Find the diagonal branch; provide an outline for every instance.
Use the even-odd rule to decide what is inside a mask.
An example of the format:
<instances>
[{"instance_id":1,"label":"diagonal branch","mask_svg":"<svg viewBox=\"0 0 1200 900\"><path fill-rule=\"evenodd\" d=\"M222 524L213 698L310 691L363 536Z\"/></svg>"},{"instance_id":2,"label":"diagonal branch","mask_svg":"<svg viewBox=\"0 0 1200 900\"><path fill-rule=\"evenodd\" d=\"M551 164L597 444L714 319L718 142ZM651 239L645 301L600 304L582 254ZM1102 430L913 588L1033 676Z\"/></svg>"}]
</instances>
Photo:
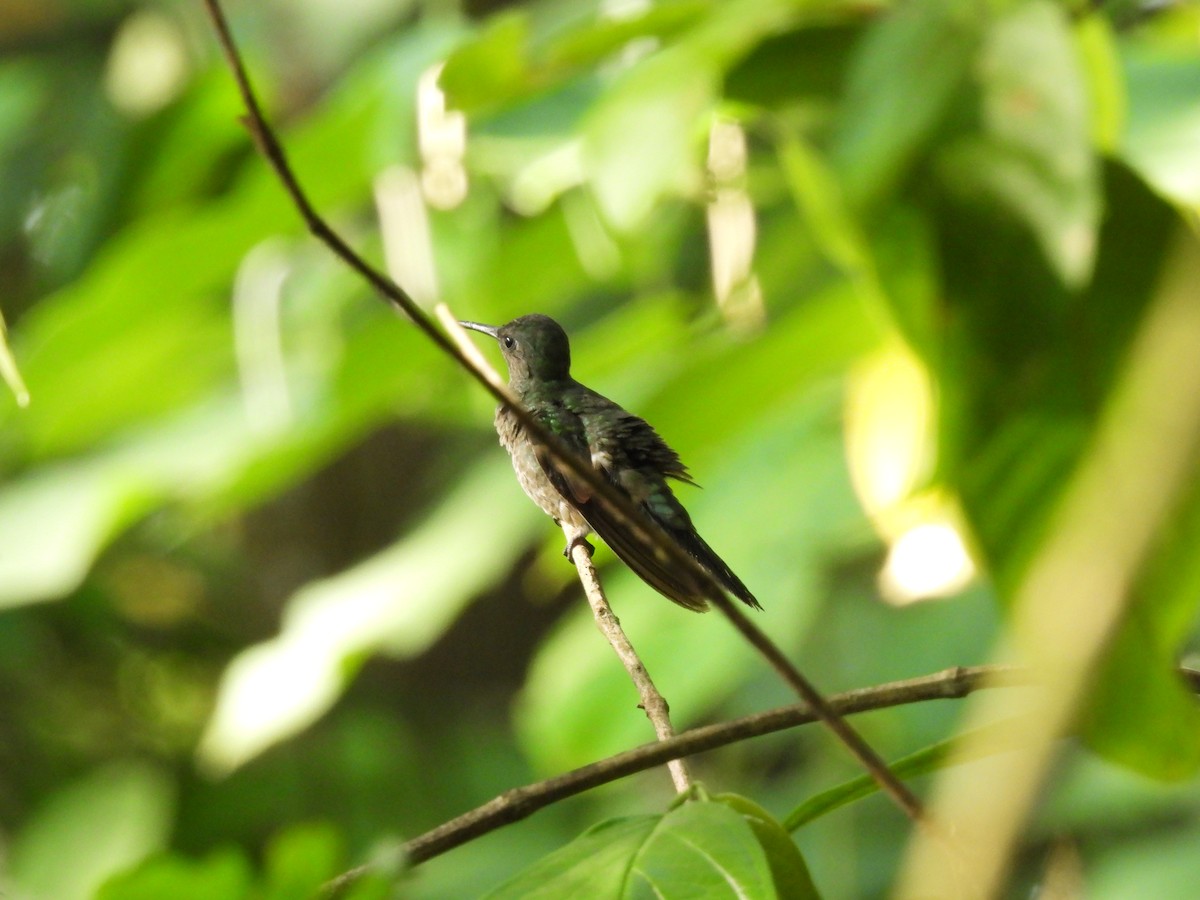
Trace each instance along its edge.
<instances>
[{"instance_id":1,"label":"diagonal branch","mask_svg":"<svg viewBox=\"0 0 1200 900\"><path fill-rule=\"evenodd\" d=\"M262 112L219 0L203 0L247 111L244 122L261 154L269 162L311 233L372 286L390 304L412 321L425 335L500 402L511 407L530 435L593 491L592 495L622 521L632 535L655 553L687 569L706 588L707 598L723 613L835 735L905 813L916 821L922 814L921 804L908 788L889 771L885 763L845 721L762 630L736 608L712 574L661 530L640 519L630 500L615 489L585 460L574 455L518 403L506 386L491 378L465 355L399 285L356 253L316 212L293 171L282 146Z\"/></svg>"}]
</instances>

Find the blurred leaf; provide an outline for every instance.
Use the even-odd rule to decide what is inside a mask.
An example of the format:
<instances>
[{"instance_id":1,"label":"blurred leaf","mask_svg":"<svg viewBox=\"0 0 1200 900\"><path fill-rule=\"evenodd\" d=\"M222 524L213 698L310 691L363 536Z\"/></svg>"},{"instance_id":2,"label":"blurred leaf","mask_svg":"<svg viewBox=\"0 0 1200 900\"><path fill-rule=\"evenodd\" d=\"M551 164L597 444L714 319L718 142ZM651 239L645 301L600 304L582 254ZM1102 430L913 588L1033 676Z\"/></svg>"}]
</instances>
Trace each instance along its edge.
<instances>
[{"instance_id":1,"label":"blurred leaf","mask_svg":"<svg viewBox=\"0 0 1200 900\"><path fill-rule=\"evenodd\" d=\"M40 402L18 421L19 432L4 434L0 450L17 443L23 455L37 459L75 452L133 426L200 399L234 374L228 302L223 298L238 263L254 243L278 231L298 232L302 224L272 174L255 157L234 189L219 201L184 209L176 207L144 217L111 239L82 278L39 303L23 320L12 341L22 359L26 380ZM317 208L335 207L368 194L375 171L368 158L372 145L368 138L380 119L398 114L394 108L382 109L384 76L391 74L393 59L384 54L365 60L356 77L348 79L316 117L283 135L291 161ZM441 36L433 36L431 45L412 48L413 55L431 54L441 47ZM90 386L92 401L80 405L76 390L85 383ZM7 426L4 407L0 405L0 422Z\"/></svg>"},{"instance_id":2,"label":"blurred leaf","mask_svg":"<svg viewBox=\"0 0 1200 900\"><path fill-rule=\"evenodd\" d=\"M1120 46L1128 94L1128 117L1119 149L1121 156L1159 192L1173 202L1194 208L1200 207L1200 168L1195 162L1200 152L1200 46L1193 45L1189 53L1163 51L1153 44L1123 42Z\"/></svg>"},{"instance_id":3,"label":"blurred leaf","mask_svg":"<svg viewBox=\"0 0 1200 900\"><path fill-rule=\"evenodd\" d=\"M632 231L641 224L658 201L666 195L687 193L699 184L700 172L698 145L700 118L713 104L717 73L705 56L678 48L658 53L626 72L590 113L583 135L583 157L589 181L602 216L618 231Z\"/></svg>"},{"instance_id":4,"label":"blurred leaf","mask_svg":"<svg viewBox=\"0 0 1200 900\"><path fill-rule=\"evenodd\" d=\"M682 0L668 4L652 5L620 17L574 15L567 26L557 23L547 28L523 10L510 10L492 17L477 36L457 48L447 59L439 81L450 107L475 115L519 103L544 90L557 89L577 77L583 67L603 61L637 39L669 39L714 7L710 0Z\"/></svg>"},{"instance_id":5,"label":"blurred leaf","mask_svg":"<svg viewBox=\"0 0 1200 900\"><path fill-rule=\"evenodd\" d=\"M117 530L147 508L139 477L131 475L123 477L103 466L75 464L40 470L36 474L0 489L0 606L28 603L60 596L80 583L100 550Z\"/></svg>"},{"instance_id":6,"label":"blurred leaf","mask_svg":"<svg viewBox=\"0 0 1200 900\"><path fill-rule=\"evenodd\" d=\"M1128 114L1128 101L1116 36L1109 21L1101 15L1091 15L1078 20L1075 29L1075 37L1081 56L1080 61L1086 76L1085 81L1089 96L1091 139L1097 150L1112 154L1117 148Z\"/></svg>"},{"instance_id":7,"label":"blurred leaf","mask_svg":"<svg viewBox=\"0 0 1200 900\"><path fill-rule=\"evenodd\" d=\"M727 72L724 92L726 99L747 103L775 106L788 101L796 101L833 106L841 90L854 48L862 33L861 23L826 22L823 17L830 13L826 9L812 20L803 21L803 26L779 35L771 36L758 43L747 56Z\"/></svg>"},{"instance_id":8,"label":"blurred leaf","mask_svg":"<svg viewBox=\"0 0 1200 900\"><path fill-rule=\"evenodd\" d=\"M788 814L781 827L787 832L794 832L827 814L857 800L873 795L880 790L878 783L872 776L863 774L825 790L807 799ZM889 763L888 767L898 778L909 779L945 768L955 745L961 742L966 743L969 732L964 731L952 738L937 742ZM1020 719L1011 719L975 729L974 736L992 741L988 752L1007 752L1019 748L1023 739ZM977 749L987 746L981 742L970 744ZM956 756L958 762L966 761L963 756Z\"/></svg>"},{"instance_id":9,"label":"blurred leaf","mask_svg":"<svg viewBox=\"0 0 1200 900\"><path fill-rule=\"evenodd\" d=\"M268 846L265 854L266 884L262 900L289 900L293 898L319 896L322 885L338 874L343 864L345 854L341 839L337 832L329 824L305 824L292 827L274 837Z\"/></svg>"},{"instance_id":10,"label":"blurred leaf","mask_svg":"<svg viewBox=\"0 0 1200 900\"><path fill-rule=\"evenodd\" d=\"M472 112L484 105L504 103L534 89L533 76L526 59L529 36L528 14L514 10L492 17L478 35L457 49L449 56L439 77L439 85L445 93L448 107L466 112Z\"/></svg>"},{"instance_id":11,"label":"blurred leaf","mask_svg":"<svg viewBox=\"0 0 1200 900\"><path fill-rule=\"evenodd\" d=\"M982 132L953 143L940 159L944 171L956 189L1000 204L1030 228L1055 271L1069 287L1079 287L1090 276L1095 254L1099 205L1097 168L1091 148L1088 94L1065 12L1048 0L1020 4L1014 11L995 22L987 32L980 56Z\"/></svg>"},{"instance_id":12,"label":"blurred leaf","mask_svg":"<svg viewBox=\"0 0 1200 900\"><path fill-rule=\"evenodd\" d=\"M244 856L234 849L214 852L201 860L194 861L175 855L152 858L131 871L110 878L99 890L96 900L158 900L169 897L179 900L236 900L250 895L252 877L250 867Z\"/></svg>"},{"instance_id":13,"label":"blurred leaf","mask_svg":"<svg viewBox=\"0 0 1200 900\"><path fill-rule=\"evenodd\" d=\"M732 895L750 898L776 897L766 856L745 818L722 803L688 801L661 817L650 816L611 820L594 827L571 844L550 855L491 894L489 898L566 898L580 895L629 898L647 896L670 898Z\"/></svg>"},{"instance_id":14,"label":"blurred leaf","mask_svg":"<svg viewBox=\"0 0 1200 900\"><path fill-rule=\"evenodd\" d=\"M810 147L793 135L784 133L779 144L779 158L790 193L817 245L827 260L861 291L864 302L882 304L882 296L869 246L843 199L840 186L830 169Z\"/></svg>"},{"instance_id":15,"label":"blurred leaf","mask_svg":"<svg viewBox=\"0 0 1200 900\"><path fill-rule=\"evenodd\" d=\"M12 842L8 868L15 891L24 896L71 900L91 898L104 879L163 847L169 835L174 801L172 783L160 770L147 764L127 762L109 764L57 790L30 818Z\"/></svg>"},{"instance_id":16,"label":"blurred leaf","mask_svg":"<svg viewBox=\"0 0 1200 900\"><path fill-rule=\"evenodd\" d=\"M1200 713L1194 693L1187 688L1176 671L1180 650L1193 631L1200 606L1200 560L1195 552L1200 538L1200 469L1194 472L1189 493L1181 499L1161 532L1160 542L1141 571L1127 615L1114 637L1082 725L1089 746L1108 758L1151 777L1180 781L1200 770ZM1163 289L1193 291L1191 275L1176 275ZM1193 268L1200 257L1200 248L1191 245Z\"/></svg>"},{"instance_id":17,"label":"blurred leaf","mask_svg":"<svg viewBox=\"0 0 1200 900\"><path fill-rule=\"evenodd\" d=\"M889 11L867 32L852 60L832 154L848 198L854 206L867 205L893 187L921 151L921 145L940 123L957 91L963 86L983 35L987 5L959 0L930 0L921 3L903 4Z\"/></svg>"},{"instance_id":18,"label":"blurred leaf","mask_svg":"<svg viewBox=\"0 0 1200 900\"><path fill-rule=\"evenodd\" d=\"M533 506L510 503L516 492L509 461L497 453L463 480L457 490L416 530L385 551L331 578L309 583L289 601L280 636L242 652L226 669L214 712L198 750L201 764L223 774L245 763L267 747L311 724L335 702L358 663L368 653L382 650L405 658L419 654L445 631L471 599L487 586L525 543L541 518ZM499 527L497 514L484 511L505 509L504 527Z\"/></svg>"},{"instance_id":19,"label":"blurred leaf","mask_svg":"<svg viewBox=\"0 0 1200 900\"><path fill-rule=\"evenodd\" d=\"M25 408L29 403L30 397L8 343L6 326L2 315L0 315L0 375L9 387L18 405Z\"/></svg>"},{"instance_id":20,"label":"blurred leaf","mask_svg":"<svg viewBox=\"0 0 1200 900\"><path fill-rule=\"evenodd\" d=\"M704 131L703 115L715 105L722 70L734 64L763 35L782 27L791 16L789 5L775 0L738 1L714 5L712 13L673 45L624 70L594 107L584 125L582 153L588 180L603 218L618 232L631 232L639 226L661 198L676 194L694 194L701 185L700 139Z\"/></svg>"}]
</instances>

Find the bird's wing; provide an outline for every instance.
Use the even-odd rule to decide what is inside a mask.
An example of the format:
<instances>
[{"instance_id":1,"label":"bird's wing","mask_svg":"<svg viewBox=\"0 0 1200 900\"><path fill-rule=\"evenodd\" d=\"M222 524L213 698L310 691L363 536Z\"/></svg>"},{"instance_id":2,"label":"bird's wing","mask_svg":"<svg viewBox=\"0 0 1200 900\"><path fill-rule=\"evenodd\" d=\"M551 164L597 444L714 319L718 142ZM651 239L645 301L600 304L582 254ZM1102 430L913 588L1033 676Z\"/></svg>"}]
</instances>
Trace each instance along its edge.
<instances>
[{"instance_id":1,"label":"bird's wing","mask_svg":"<svg viewBox=\"0 0 1200 900\"><path fill-rule=\"evenodd\" d=\"M689 569L673 560L647 533L657 529L708 570L728 591L758 609L758 602L740 580L695 531L688 513L673 495L665 479L671 477L692 483L677 453L646 422L600 395L585 388L565 393L562 406L550 409L551 416L576 417L582 429L571 419L569 428L555 430L567 435L569 448L584 457L642 513L634 523L600 498L593 496L587 485L544 450L538 453L538 461L557 490L571 501L590 526L638 576L672 601L697 612L707 610L706 587Z\"/></svg>"},{"instance_id":2,"label":"bird's wing","mask_svg":"<svg viewBox=\"0 0 1200 900\"><path fill-rule=\"evenodd\" d=\"M752 593L729 567L698 534L686 510L674 495L665 479L669 477L694 484L679 456L648 423L602 397L594 395L605 407L590 415L585 411L583 416L594 463L601 459L607 479L631 498L648 519L664 531L666 535L706 569L731 593L754 608L761 608ZM623 560L666 595L690 608L705 604L705 590L696 578L677 564L661 557L651 545L635 564L625 557L636 552L634 547L619 549L605 532L617 530L594 523L589 517L589 523ZM674 593L659 587L652 577L657 568L658 580L674 584ZM606 427L590 427L594 414L606 417ZM614 534L615 540L622 541L623 534ZM602 511L591 516L598 518L604 515Z\"/></svg>"}]
</instances>

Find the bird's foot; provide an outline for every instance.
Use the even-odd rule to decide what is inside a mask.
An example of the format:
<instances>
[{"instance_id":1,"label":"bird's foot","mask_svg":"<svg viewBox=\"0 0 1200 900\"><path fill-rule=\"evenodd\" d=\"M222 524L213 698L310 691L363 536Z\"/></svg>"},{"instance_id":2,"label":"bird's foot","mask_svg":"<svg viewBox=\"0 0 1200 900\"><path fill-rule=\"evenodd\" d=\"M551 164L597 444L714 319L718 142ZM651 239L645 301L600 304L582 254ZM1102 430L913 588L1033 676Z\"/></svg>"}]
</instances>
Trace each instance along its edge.
<instances>
[{"instance_id":1,"label":"bird's foot","mask_svg":"<svg viewBox=\"0 0 1200 900\"><path fill-rule=\"evenodd\" d=\"M569 539L564 549L563 554L566 559L571 560L573 552L576 546L584 546L590 559L594 553L594 546L582 535L578 535Z\"/></svg>"}]
</instances>

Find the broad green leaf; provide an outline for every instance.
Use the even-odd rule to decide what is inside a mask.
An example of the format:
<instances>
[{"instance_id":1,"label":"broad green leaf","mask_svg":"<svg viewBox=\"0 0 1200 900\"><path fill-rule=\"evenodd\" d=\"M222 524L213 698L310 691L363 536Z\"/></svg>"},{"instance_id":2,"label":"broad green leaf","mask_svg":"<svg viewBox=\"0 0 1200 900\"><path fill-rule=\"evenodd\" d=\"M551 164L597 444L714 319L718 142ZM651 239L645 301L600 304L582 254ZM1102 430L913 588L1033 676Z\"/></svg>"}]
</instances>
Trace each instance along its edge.
<instances>
[{"instance_id":1,"label":"broad green leaf","mask_svg":"<svg viewBox=\"0 0 1200 900\"><path fill-rule=\"evenodd\" d=\"M474 112L482 107L499 105L533 91L539 86L528 60L529 18L525 11L513 10L492 17L478 35L458 48L449 56L439 77L439 86L445 92L448 106L466 112Z\"/></svg>"},{"instance_id":2,"label":"broad green leaf","mask_svg":"<svg viewBox=\"0 0 1200 900\"><path fill-rule=\"evenodd\" d=\"M940 157L943 176L951 180L954 189L1005 208L1030 229L1056 273L1070 287L1080 287L1092 273L1100 208L1097 165L1092 152L1087 88L1065 11L1047 0L1020 4L1013 12L994 22L988 31L979 55L981 132L953 143Z\"/></svg>"},{"instance_id":3,"label":"broad green leaf","mask_svg":"<svg viewBox=\"0 0 1200 900\"><path fill-rule=\"evenodd\" d=\"M62 464L53 468L45 468L0 489L0 606L23 604L58 597L80 584L102 547L120 529L148 510L144 480L136 473L93 464Z\"/></svg>"},{"instance_id":4,"label":"broad green leaf","mask_svg":"<svg viewBox=\"0 0 1200 900\"><path fill-rule=\"evenodd\" d=\"M321 887L343 869L345 853L341 838L335 829L327 824L305 824L292 827L274 837L266 849L265 860L265 888L262 900L282 900L319 895Z\"/></svg>"},{"instance_id":5,"label":"broad green leaf","mask_svg":"<svg viewBox=\"0 0 1200 900\"><path fill-rule=\"evenodd\" d=\"M701 141L707 123L703 117L715 104L723 70L731 66L764 35L786 25L792 14L789 5L778 0L739 1L713 5L712 13L679 38L678 42L623 71L591 111L583 129L583 157L587 179L604 219L618 232L634 232L662 197L694 194L701 185Z\"/></svg>"},{"instance_id":6,"label":"broad green leaf","mask_svg":"<svg viewBox=\"0 0 1200 900\"><path fill-rule=\"evenodd\" d=\"M864 302L874 305L882 304L883 299L869 245L842 196L840 186L829 168L811 148L793 135L785 134L780 139L779 158L790 193L796 205L822 254L861 292Z\"/></svg>"},{"instance_id":7,"label":"broad green leaf","mask_svg":"<svg viewBox=\"0 0 1200 900\"><path fill-rule=\"evenodd\" d=\"M771 898L776 896L766 855L745 818L723 803L687 801L664 815L611 820L594 827L571 844L550 855L490 895L491 900L516 897L548 900L585 895L629 899L694 897Z\"/></svg>"},{"instance_id":8,"label":"broad green leaf","mask_svg":"<svg viewBox=\"0 0 1200 900\"><path fill-rule=\"evenodd\" d=\"M745 817L766 853L777 895L790 900L818 900L819 896L804 859L798 848L782 825L762 807L748 798L734 794L720 794L711 798L716 802L723 803Z\"/></svg>"},{"instance_id":9,"label":"broad green leaf","mask_svg":"<svg viewBox=\"0 0 1200 900\"><path fill-rule=\"evenodd\" d=\"M1128 113L1125 130L1118 149L1119 154L1158 191L1172 202L1194 208L1200 207L1200 169L1195 162L1200 151L1200 45L1188 53L1163 51L1154 45L1125 42L1120 47L1128 94Z\"/></svg>"},{"instance_id":10,"label":"broad green leaf","mask_svg":"<svg viewBox=\"0 0 1200 900\"><path fill-rule=\"evenodd\" d=\"M942 121L956 93L963 86L981 40L988 5L960 0L931 0L922 3L902 4L886 13L867 33L852 60L832 152L834 164L843 181L846 196L854 206L867 205L893 188L924 149L922 144Z\"/></svg>"},{"instance_id":11,"label":"broad green leaf","mask_svg":"<svg viewBox=\"0 0 1200 900\"><path fill-rule=\"evenodd\" d=\"M541 860L515 878L489 894L489 900L558 900L575 896L622 897L627 873L631 859L660 824L660 816L646 815L606 821L594 826L571 843Z\"/></svg>"},{"instance_id":12,"label":"broad green leaf","mask_svg":"<svg viewBox=\"0 0 1200 900\"><path fill-rule=\"evenodd\" d=\"M674 898L691 897L770 898L776 896L766 853L744 816L722 803L690 801L677 806L663 817L632 858L622 896L632 898Z\"/></svg>"},{"instance_id":13,"label":"broad green leaf","mask_svg":"<svg viewBox=\"0 0 1200 900\"><path fill-rule=\"evenodd\" d=\"M173 855L154 857L132 870L115 876L106 881L97 894L97 900L160 900L166 896L180 900L236 900L250 895L252 877L249 863L242 854L235 850L216 851L202 859L194 861Z\"/></svg>"},{"instance_id":14,"label":"broad green leaf","mask_svg":"<svg viewBox=\"0 0 1200 900\"><path fill-rule=\"evenodd\" d=\"M1082 725L1088 745L1105 757L1152 777L1176 781L1193 775L1200 767L1200 713L1194 695L1175 672L1179 655L1193 631L1200 602L1200 563L1194 550L1200 540L1200 472L1194 472L1190 492L1183 498L1162 531L1162 538L1139 578L1127 616L1115 636Z\"/></svg>"},{"instance_id":15,"label":"broad green leaf","mask_svg":"<svg viewBox=\"0 0 1200 900\"><path fill-rule=\"evenodd\" d=\"M699 185L701 118L714 104L718 76L709 60L700 53L675 48L656 54L627 71L590 112L583 135L583 159L586 176L603 217L617 231L629 232L641 225L658 201L665 196L691 192Z\"/></svg>"},{"instance_id":16,"label":"broad green leaf","mask_svg":"<svg viewBox=\"0 0 1200 900\"><path fill-rule=\"evenodd\" d=\"M57 790L24 824L9 847L8 872L14 891L21 896L53 898L57 900L88 900L108 877L161 849L168 839L174 804L174 788L164 772L147 764L125 762L106 765Z\"/></svg>"},{"instance_id":17,"label":"broad green leaf","mask_svg":"<svg viewBox=\"0 0 1200 900\"><path fill-rule=\"evenodd\" d=\"M1085 75L1089 99L1091 139L1097 150L1106 153L1114 152L1123 133L1128 112L1128 101L1116 36L1109 21L1101 15L1090 15L1079 20L1075 27L1075 37Z\"/></svg>"}]
</instances>

